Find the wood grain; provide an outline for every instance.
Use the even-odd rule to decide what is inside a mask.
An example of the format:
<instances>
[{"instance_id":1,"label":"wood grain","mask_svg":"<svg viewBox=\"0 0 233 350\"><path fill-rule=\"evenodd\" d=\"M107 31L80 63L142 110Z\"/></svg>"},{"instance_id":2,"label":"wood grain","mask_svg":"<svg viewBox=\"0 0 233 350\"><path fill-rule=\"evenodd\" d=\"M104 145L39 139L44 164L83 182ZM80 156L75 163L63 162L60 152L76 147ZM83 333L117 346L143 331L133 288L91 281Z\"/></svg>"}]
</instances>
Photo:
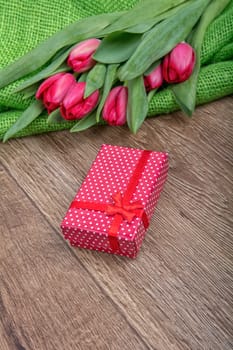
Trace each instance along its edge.
<instances>
[{"instance_id":1,"label":"wood grain","mask_svg":"<svg viewBox=\"0 0 233 350\"><path fill-rule=\"evenodd\" d=\"M233 348L233 288L233 242L232 238L233 224L233 175L233 140L232 113L233 103L231 97L197 108L193 119L187 119L179 112L146 121L137 135L131 135L126 128L94 128L79 134L63 132L14 140L0 146L1 176L1 212L3 216L0 226L2 240L0 244L2 312L1 317L2 322L0 348L4 350L13 349L125 349L187 350L229 350ZM59 224L102 143L109 143L118 145L168 151L170 156L170 167L168 180L139 255L136 261L96 252L72 248L62 239Z\"/></svg>"},{"instance_id":2,"label":"wood grain","mask_svg":"<svg viewBox=\"0 0 233 350\"><path fill-rule=\"evenodd\" d=\"M117 349L121 348L128 349L127 342L133 348L147 349L147 347L131 327L106 293L95 281L90 275L83 264L76 259L71 249L63 241L39 211L11 177L4 169L0 169L0 173L2 189L2 196L1 213L3 217L1 224L1 231L3 235L1 241L1 297L0 301L2 329L6 337L5 343L0 339L0 349L102 349L104 344L107 348Z\"/></svg>"}]
</instances>

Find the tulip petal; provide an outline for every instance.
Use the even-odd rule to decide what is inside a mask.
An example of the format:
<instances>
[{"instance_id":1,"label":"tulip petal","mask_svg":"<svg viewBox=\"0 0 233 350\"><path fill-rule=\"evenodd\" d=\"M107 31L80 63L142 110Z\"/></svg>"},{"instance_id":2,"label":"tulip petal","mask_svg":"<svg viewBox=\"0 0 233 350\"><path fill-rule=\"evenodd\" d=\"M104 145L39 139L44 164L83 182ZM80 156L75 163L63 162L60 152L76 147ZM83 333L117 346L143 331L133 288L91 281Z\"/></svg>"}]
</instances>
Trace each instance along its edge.
<instances>
[{"instance_id":1,"label":"tulip petal","mask_svg":"<svg viewBox=\"0 0 233 350\"><path fill-rule=\"evenodd\" d=\"M175 47L164 59L163 64L163 75L165 80L169 83L177 83L182 82L188 79L192 73L195 63L195 53L193 49L188 43L182 42Z\"/></svg>"},{"instance_id":2,"label":"tulip petal","mask_svg":"<svg viewBox=\"0 0 233 350\"><path fill-rule=\"evenodd\" d=\"M97 48L100 44L101 40L93 38L94 39L91 39L85 40L75 46L73 50L70 53L69 57L70 59L74 59L78 58L80 60L84 60L91 55L92 55Z\"/></svg>"},{"instance_id":3,"label":"tulip petal","mask_svg":"<svg viewBox=\"0 0 233 350\"><path fill-rule=\"evenodd\" d=\"M83 110L83 102L81 103L77 105L76 105L67 112L70 113L73 117L73 119L81 119L85 114L85 112Z\"/></svg>"},{"instance_id":4,"label":"tulip petal","mask_svg":"<svg viewBox=\"0 0 233 350\"><path fill-rule=\"evenodd\" d=\"M171 57L170 59L172 63L176 68L177 70L182 72L183 71L187 69L192 61L193 53L193 49L188 44L182 43L178 45L177 45L171 53Z\"/></svg>"},{"instance_id":5,"label":"tulip petal","mask_svg":"<svg viewBox=\"0 0 233 350\"><path fill-rule=\"evenodd\" d=\"M107 121L109 125L117 126L116 125L117 117L117 113L115 109L112 109L109 114L108 116L108 120Z\"/></svg>"},{"instance_id":6,"label":"tulip petal","mask_svg":"<svg viewBox=\"0 0 233 350\"><path fill-rule=\"evenodd\" d=\"M72 68L74 72L78 72L81 73L86 71L93 67L95 65L96 61L95 61L90 57L85 60L81 61L82 60L78 60L72 61L72 63L68 61L68 65Z\"/></svg>"},{"instance_id":7,"label":"tulip petal","mask_svg":"<svg viewBox=\"0 0 233 350\"><path fill-rule=\"evenodd\" d=\"M92 56L95 52L101 41L98 39L93 38L95 39L89 39L82 42L77 45L76 46L70 53L68 58L67 63L75 72L83 72L88 70L95 65L96 61L92 59Z\"/></svg>"},{"instance_id":8,"label":"tulip petal","mask_svg":"<svg viewBox=\"0 0 233 350\"><path fill-rule=\"evenodd\" d=\"M89 97L85 99L83 98L86 84L85 82L79 82L81 83L76 83L68 92L63 101L60 108L61 112L61 116L62 115L64 119L71 120L79 119L85 116L89 113L95 108L99 98L99 91L97 90L90 95Z\"/></svg>"},{"instance_id":9,"label":"tulip petal","mask_svg":"<svg viewBox=\"0 0 233 350\"><path fill-rule=\"evenodd\" d=\"M84 99L84 102L83 109L85 113L86 114L90 112L96 105L98 101L99 97L99 91L97 90L91 94L88 98Z\"/></svg>"},{"instance_id":10,"label":"tulip petal","mask_svg":"<svg viewBox=\"0 0 233 350\"><path fill-rule=\"evenodd\" d=\"M62 103L65 109L67 109L71 108L76 104L82 101L85 89L86 83L84 82L77 82L79 83L75 83L69 90L64 99Z\"/></svg>"},{"instance_id":11,"label":"tulip petal","mask_svg":"<svg viewBox=\"0 0 233 350\"><path fill-rule=\"evenodd\" d=\"M58 103L46 101L47 102L43 102L43 103L46 108L48 112L49 115L52 111L53 111L59 107L60 103Z\"/></svg>"},{"instance_id":12,"label":"tulip petal","mask_svg":"<svg viewBox=\"0 0 233 350\"><path fill-rule=\"evenodd\" d=\"M122 86L117 86L111 90L106 100L103 110L102 115L103 119L107 121L109 125L123 125L126 121L126 112L128 95L127 88Z\"/></svg>"},{"instance_id":13,"label":"tulip petal","mask_svg":"<svg viewBox=\"0 0 233 350\"><path fill-rule=\"evenodd\" d=\"M36 93L36 97L37 99L41 99L44 92L46 90L53 84L61 77L67 73L58 73L46 79L39 87Z\"/></svg>"},{"instance_id":14,"label":"tulip petal","mask_svg":"<svg viewBox=\"0 0 233 350\"><path fill-rule=\"evenodd\" d=\"M122 87L120 86L116 86L118 87L113 88L110 92L105 102L102 114L103 114L103 119L108 120L108 115L115 106L116 102L116 98Z\"/></svg>"},{"instance_id":15,"label":"tulip petal","mask_svg":"<svg viewBox=\"0 0 233 350\"><path fill-rule=\"evenodd\" d=\"M162 85L163 82L162 67L160 63L150 74L144 77L144 84L148 91L158 88Z\"/></svg>"},{"instance_id":16,"label":"tulip petal","mask_svg":"<svg viewBox=\"0 0 233 350\"><path fill-rule=\"evenodd\" d=\"M44 101L47 100L48 102L61 103L63 99L67 92L75 82L75 79L72 74L66 73L68 74L63 75L61 78L54 82L47 91L44 96Z\"/></svg>"},{"instance_id":17,"label":"tulip petal","mask_svg":"<svg viewBox=\"0 0 233 350\"><path fill-rule=\"evenodd\" d=\"M125 124L126 120L126 110L127 106L128 92L126 87L122 87L117 97L116 107L117 121L117 125L121 125Z\"/></svg>"}]
</instances>

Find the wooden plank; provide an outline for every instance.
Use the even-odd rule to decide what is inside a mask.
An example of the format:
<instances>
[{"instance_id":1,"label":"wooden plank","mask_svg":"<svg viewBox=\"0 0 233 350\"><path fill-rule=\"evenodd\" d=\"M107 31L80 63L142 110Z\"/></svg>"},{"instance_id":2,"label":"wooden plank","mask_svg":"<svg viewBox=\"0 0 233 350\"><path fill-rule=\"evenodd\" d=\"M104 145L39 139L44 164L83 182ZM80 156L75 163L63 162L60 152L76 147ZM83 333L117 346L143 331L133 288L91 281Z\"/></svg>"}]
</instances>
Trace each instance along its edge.
<instances>
[{"instance_id":1,"label":"wooden plank","mask_svg":"<svg viewBox=\"0 0 233 350\"><path fill-rule=\"evenodd\" d=\"M232 349L232 312L231 308L232 294L232 228L232 190L233 186L232 171L232 148L233 144L232 111L233 104L229 97L206 106L198 108L193 119L186 119L179 113L149 120L145 123L137 135L130 135L126 128L95 128L76 135L65 132L16 140L4 145L1 150L4 165L58 233L61 219L90 166L101 144L108 143L158 150L167 150L170 155L170 168L168 181L139 256L136 260L132 261L109 255L76 249L72 249L80 262L118 306L128 321L150 348L163 350L174 349Z\"/></svg>"},{"instance_id":2,"label":"wooden plank","mask_svg":"<svg viewBox=\"0 0 233 350\"><path fill-rule=\"evenodd\" d=\"M17 185L9 173L0 166L1 195L0 210L1 215L0 230L1 234L0 253L0 277L1 283L0 306L0 336L0 350L59 349L123 349L135 348L144 350L148 348L127 321L102 288L100 288L82 263L54 230L24 192Z\"/></svg>"}]
</instances>

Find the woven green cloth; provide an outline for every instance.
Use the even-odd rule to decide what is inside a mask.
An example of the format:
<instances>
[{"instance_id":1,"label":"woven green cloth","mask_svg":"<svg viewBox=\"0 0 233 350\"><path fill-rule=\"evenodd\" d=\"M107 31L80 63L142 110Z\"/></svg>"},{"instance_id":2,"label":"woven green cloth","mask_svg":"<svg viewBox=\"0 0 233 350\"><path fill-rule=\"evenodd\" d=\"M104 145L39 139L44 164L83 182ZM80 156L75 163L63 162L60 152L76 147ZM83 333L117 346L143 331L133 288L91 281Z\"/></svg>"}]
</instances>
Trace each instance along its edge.
<instances>
[{"instance_id":1,"label":"woven green cloth","mask_svg":"<svg viewBox=\"0 0 233 350\"><path fill-rule=\"evenodd\" d=\"M9 0L11 1L0 0L0 68L4 67L26 53L40 42L68 24L76 21L81 18L96 14L128 9L138 2L137 0L118 0L117 2L110 0L87 1L85 0L68 0L64 1L60 0L42 0L38 1L32 0ZM202 50L202 67L199 78L197 94L197 104L205 103L233 93L233 0L222 14L210 25L206 34ZM24 109L29 105L30 101L23 100L22 95L13 93L14 88L20 84L23 80L21 79L6 87L0 90L0 140L6 131L15 121L21 114ZM179 109L170 90L166 89L156 94L151 102L148 116L151 116L169 112ZM30 125L15 136L23 136L45 132L66 129L70 128L75 122L66 122L59 124L47 125L45 114L38 118Z\"/></svg>"}]
</instances>

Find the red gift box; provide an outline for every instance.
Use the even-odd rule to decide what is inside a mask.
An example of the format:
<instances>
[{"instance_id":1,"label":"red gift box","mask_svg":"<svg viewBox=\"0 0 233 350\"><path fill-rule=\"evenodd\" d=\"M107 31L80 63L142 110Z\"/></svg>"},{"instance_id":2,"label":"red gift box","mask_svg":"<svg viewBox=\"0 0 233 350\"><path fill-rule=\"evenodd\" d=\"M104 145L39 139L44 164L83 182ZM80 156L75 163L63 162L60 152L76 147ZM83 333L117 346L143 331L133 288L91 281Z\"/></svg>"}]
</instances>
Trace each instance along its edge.
<instances>
[{"instance_id":1,"label":"red gift box","mask_svg":"<svg viewBox=\"0 0 233 350\"><path fill-rule=\"evenodd\" d=\"M166 179L168 170L168 157L167 153L148 151L131 148L108 145L104 144L101 148L86 177L69 208L67 213L61 225L64 237L70 241L71 245L88 249L98 250L104 252L135 258L141 245L154 210Z\"/></svg>"}]
</instances>

